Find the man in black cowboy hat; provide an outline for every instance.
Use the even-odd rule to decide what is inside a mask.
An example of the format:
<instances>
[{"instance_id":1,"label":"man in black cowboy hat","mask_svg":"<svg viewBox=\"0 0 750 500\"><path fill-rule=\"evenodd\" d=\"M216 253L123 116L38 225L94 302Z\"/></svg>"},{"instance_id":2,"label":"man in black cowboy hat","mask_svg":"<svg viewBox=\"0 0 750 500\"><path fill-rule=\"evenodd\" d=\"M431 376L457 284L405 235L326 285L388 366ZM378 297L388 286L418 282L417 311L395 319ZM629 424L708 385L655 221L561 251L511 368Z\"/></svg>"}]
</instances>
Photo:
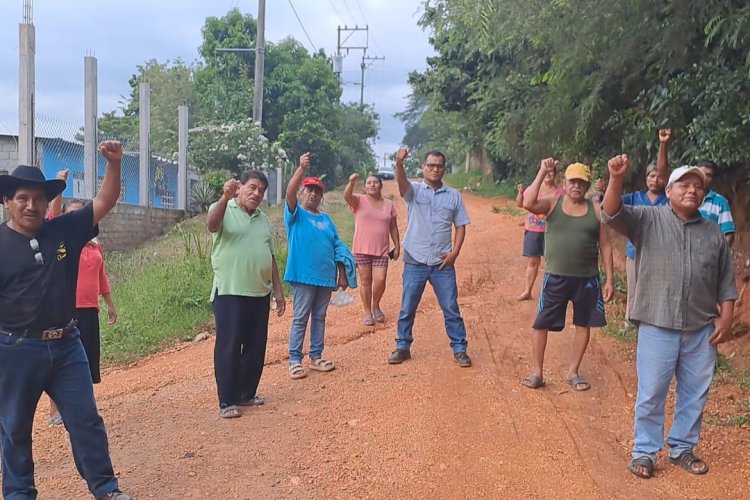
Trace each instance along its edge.
<instances>
[{"instance_id":1,"label":"man in black cowboy hat","mask_svg":"<svg viewBox=\"0 0 750 500\"><path fill-rule=\"evenodd\" d=\"M114 140L99 144L99 150L107 161L106 171L101 189L95 198L83 208L49 220L45 219L49 202L66 188L63 180L46 180L38 167L19 166L9 175L0 175L0 192L9 220L0 226L0 370L0 443L2 463L2 493L5 498L33 499L37 497L32 456L32 427L35 410L42 392L47 392L57 404L70 436L75 464L96 499L129 500L129 496L119 491L109 454L107 437L103 421L97 410L86 356L73 320L79 259L83 246L98 233L98 223L115 205L119 197L122 145Z\"/></svg>"}]
</instances>

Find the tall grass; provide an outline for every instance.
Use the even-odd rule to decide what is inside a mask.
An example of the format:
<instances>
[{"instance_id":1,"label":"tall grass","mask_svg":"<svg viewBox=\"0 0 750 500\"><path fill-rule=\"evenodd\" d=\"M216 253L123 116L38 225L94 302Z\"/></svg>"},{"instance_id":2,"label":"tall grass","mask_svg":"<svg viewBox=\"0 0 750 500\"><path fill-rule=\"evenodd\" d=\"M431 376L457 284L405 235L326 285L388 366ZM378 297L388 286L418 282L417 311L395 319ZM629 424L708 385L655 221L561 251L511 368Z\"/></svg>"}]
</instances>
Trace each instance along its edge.
<instances>
[{"instance_id":1,"label":"tall grass","mask_svg":"<svg viewBox=\"0 0 750 500\"><path fill-rule=\"evenodd\" d=\"M102 356L105 362L119 364L130 362L168 346L177 340L191 338L196 328L203 325L210 319L211 313L209 298L212 280L210 260L210 237L197 220L185 226L179 225L162 241L132 252L108 254L106 265L112 284L112 293L119 315L116 325L107 325L105 315L101 316L102 330Z\"/></svg>"}]
</instances>

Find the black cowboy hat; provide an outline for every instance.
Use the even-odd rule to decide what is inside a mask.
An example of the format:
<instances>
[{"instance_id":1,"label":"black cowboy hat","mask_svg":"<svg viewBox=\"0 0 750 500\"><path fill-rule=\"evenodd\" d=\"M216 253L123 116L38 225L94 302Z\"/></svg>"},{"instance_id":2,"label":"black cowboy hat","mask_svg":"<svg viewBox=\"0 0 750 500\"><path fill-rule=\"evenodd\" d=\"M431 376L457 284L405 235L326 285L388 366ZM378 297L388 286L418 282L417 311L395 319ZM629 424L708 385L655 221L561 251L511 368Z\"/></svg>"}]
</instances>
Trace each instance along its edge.
<instances>
[{"instance_id":1,"label":"black cowboy hat","mask_svg":"<svg viewBox=\"0 0 750 500\"><path fill-rule=\"evenodd\" d=\"M66 182L58 179L50 180L46 180L40 169L36 167L24 165L21 165L16 168L8 175L0 175L0 195L4 196L12 197L16 190L21 187L37 187L43 189L46 194L47 201L50 201L63 192L66 186Z\"/></svg>"}]
</instances>

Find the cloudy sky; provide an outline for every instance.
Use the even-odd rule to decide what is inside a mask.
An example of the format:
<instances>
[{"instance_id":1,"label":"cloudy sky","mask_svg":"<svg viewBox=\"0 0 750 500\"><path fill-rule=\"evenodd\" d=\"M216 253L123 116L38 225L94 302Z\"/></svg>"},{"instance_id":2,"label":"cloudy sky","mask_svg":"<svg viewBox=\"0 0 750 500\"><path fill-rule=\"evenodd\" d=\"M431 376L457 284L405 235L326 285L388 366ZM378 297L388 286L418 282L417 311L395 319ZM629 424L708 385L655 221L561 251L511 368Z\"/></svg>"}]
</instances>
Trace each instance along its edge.
<instances>
[{"instance_id":1,"label":"cloudy sky","mask_svg":"<svg viewBox=\"0 0 750 500\"><path fill-rule=\"evenodd\" d=\"M98 57L99 81L99 113L118 108L118 101L129 92L128 80L138 65L152 58L160 62L180 58L187 62L197 60L203 22L207 16L220 17L235 6L245 13L257 15L257 0L182 0L178 1L134 0L123 2L104 2L100 0L34 0L33 15L36 31L36 113L76 126L83 124L83 57L90 53ZM425 59L432 53L427 35L417 26L422 0L266 0L266 41L277 41L292 35L310 50L324 48L327 54L335 53L338 26L370 25L369 56L385 56L385 61L374 61L365 75L365 101L374 105L381 118L381 131L375 147L382 162L383 153L394 151L403 136L403 126L392 115L404 108L409 90L406 80L409 71L425 69ZM18 25L22 18L23 0L0 0L2 14L0 18L0 133L17 133L18 124ZM359 83L361 51L353 51L344 61L343 81ZM344 87L343 101L359 101L359 87L348 83ZM354 35L347 43L357 46L365 40ZM305 35L292 9L293 4L309 36Z\"/></svg>"}]
</instances>

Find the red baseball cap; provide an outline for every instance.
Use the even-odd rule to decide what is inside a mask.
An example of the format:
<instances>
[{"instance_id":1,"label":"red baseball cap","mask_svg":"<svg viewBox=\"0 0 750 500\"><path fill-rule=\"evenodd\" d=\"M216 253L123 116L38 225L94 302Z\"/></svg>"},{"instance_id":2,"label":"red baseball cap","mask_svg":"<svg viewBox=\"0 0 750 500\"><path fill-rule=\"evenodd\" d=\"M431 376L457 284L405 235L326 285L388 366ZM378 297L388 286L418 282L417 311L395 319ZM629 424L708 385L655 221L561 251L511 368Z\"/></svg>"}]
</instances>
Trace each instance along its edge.
<instances>
[{"instance_id":1,"label":"red baseball cap","mask_svg":"<svg viewBox=\"0 0 750 500\"><path fill-rule=\"evenodd\" d=\"M303 179L302 183L301 183L303 187L317 187L321 189L323 191L325 191L324 185L321 179L317 177L308 177L304 179Z\"/></svg>"}]
</instances>

